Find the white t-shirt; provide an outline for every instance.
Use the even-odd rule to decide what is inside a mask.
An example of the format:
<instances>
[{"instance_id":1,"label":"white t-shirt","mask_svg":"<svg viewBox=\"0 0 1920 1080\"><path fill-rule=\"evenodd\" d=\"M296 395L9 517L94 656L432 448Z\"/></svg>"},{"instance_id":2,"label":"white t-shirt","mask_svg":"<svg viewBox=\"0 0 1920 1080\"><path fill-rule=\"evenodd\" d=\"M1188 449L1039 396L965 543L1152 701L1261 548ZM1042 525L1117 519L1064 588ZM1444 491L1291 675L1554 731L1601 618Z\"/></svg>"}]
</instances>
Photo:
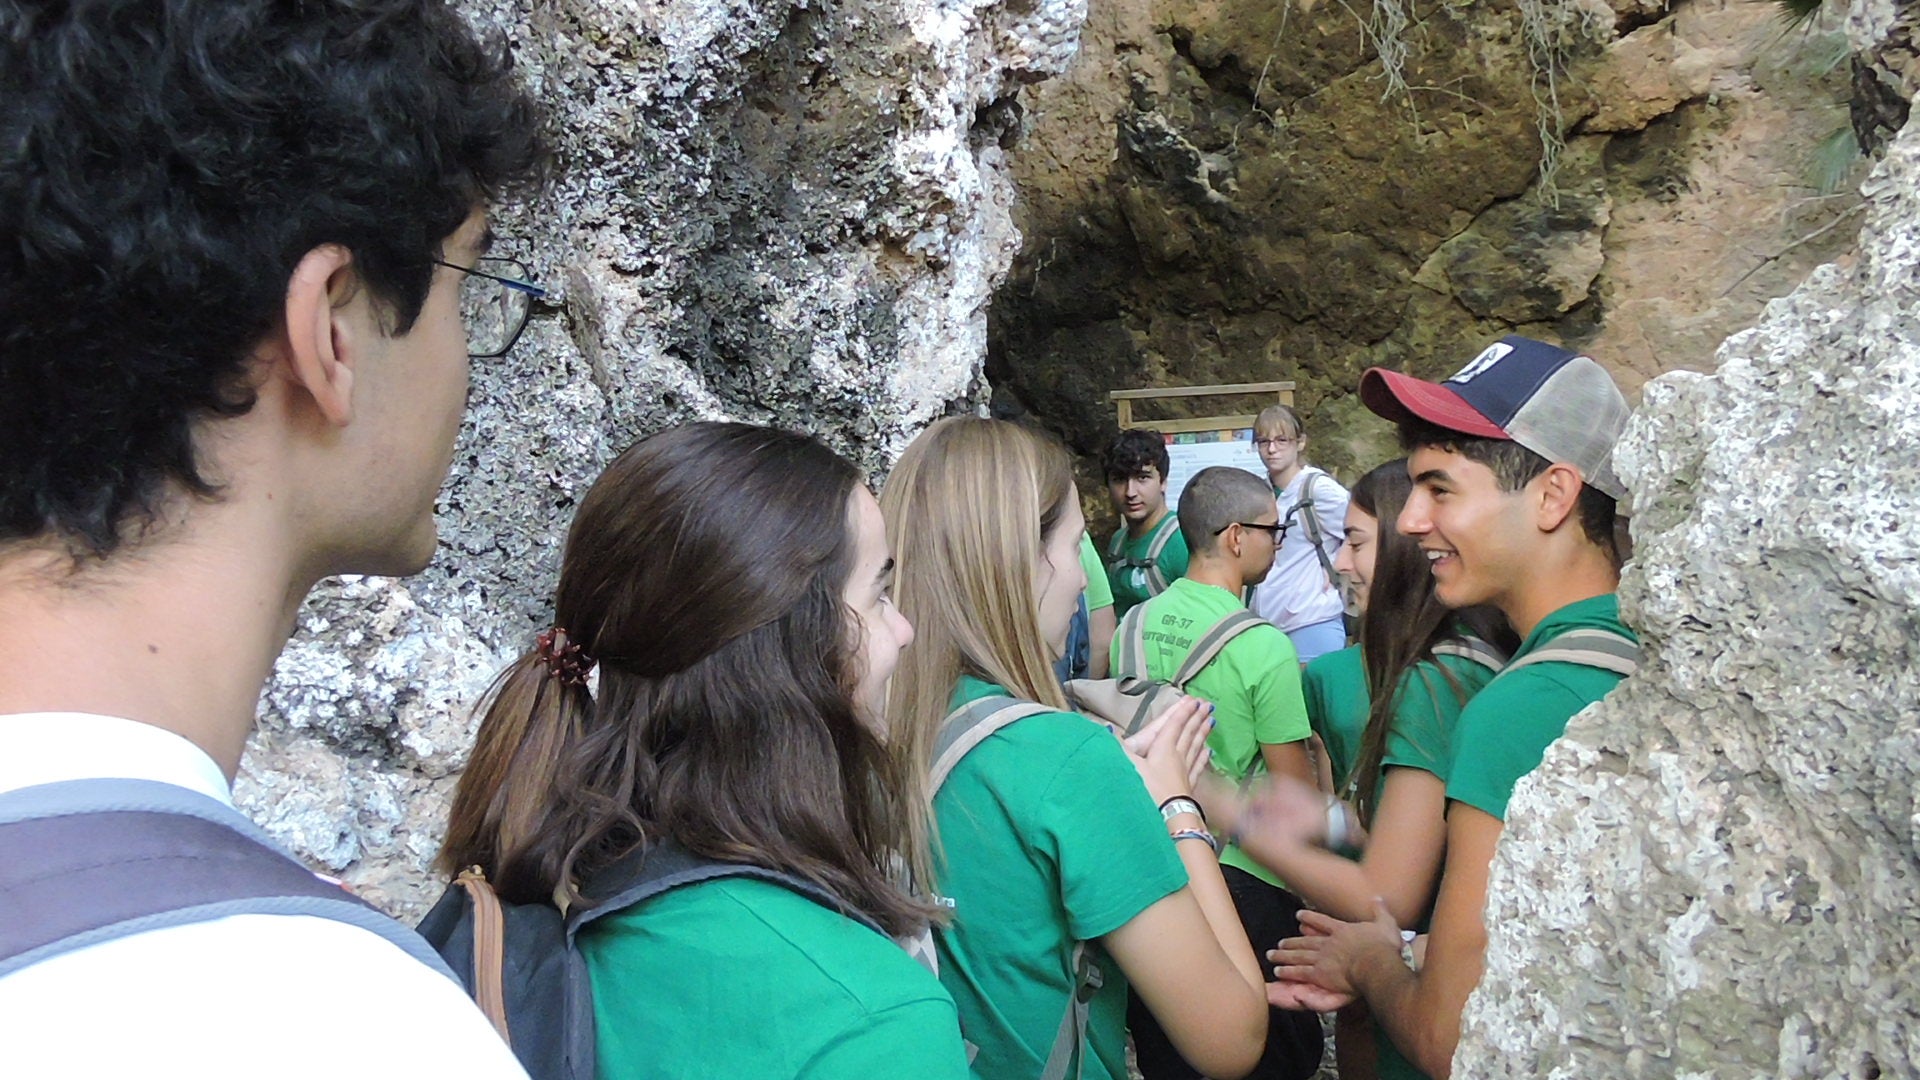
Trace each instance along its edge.
<instances>
[{"instance_id":1,"label":"white t-shirt","mask_svg":"<svg viewBox=\"0 0 1920 1080\"><path fill-rule=\"evenodd\" d=\"M1332 476L1313 466L1305 466L1276 497L1281 520L1292 523L1267 576L1254 590L1250 609L1285 632L1340 617L1344 607L1344 594L1331 581L1311 542L1304 515L1312 513L1318 523L1329 567L1342 542L1349 495ZM1314 477L1311 508L1300 505L1309 477Z\"/></svg>"},{"instance_id":2,"label":"white t-shirt","mask_svg":"<svg viewBox=\"0 0 1920 1080\"><path fill-rule=\"evenodd\" d=\"M65 953L0 978L0 1076L224 1078L470 1077L526 1079L517 1061L460 987L373 932L315 916L240 915L120 938ZM172 784L232 804L228 782L210 757L187 739L147 724L94 714L0 714L0 792L80 778L129 778Z\"/></svg>"}]
</instances>

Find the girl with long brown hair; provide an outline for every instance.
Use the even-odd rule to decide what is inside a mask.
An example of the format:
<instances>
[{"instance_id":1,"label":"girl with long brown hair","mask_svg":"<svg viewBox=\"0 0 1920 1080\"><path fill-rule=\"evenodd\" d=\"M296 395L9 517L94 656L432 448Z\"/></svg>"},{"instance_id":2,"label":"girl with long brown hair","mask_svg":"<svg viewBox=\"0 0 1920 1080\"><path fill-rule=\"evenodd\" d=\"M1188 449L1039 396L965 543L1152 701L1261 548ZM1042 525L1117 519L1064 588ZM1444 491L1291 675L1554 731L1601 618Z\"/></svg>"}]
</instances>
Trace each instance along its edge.
<instances>
[{"instance_id":1,"label":"girl with long brown hair","mask_svg":"<svg viewBox=\"0 0 1920 1080\"><path fill-rule=\"evenodd\" d=\"M883 488L882 503L898 564L898 601L920 635L894 677L890 713L897 736L921 762L935 762L934 744L976 708L1023 710L1028 714L980 739L954 764L932 799L938 842L932 884L952 905L952 921L936 934L941 980L955 996L965 1037L979 1048L973 1075L990 1080L1068 1076L1125 1080L1125 1001L1131 984L1190 1062L1213 1077L1240 1077L1253 1067L1264 1045L1267 1007L1257 962L1235 912L1190 784L1204 767L1205 708L1190 700L1174 708L1157 732L1130 749L1103 726L1070 711L1050 665L1064 644L1085 577L1076 552L1085 525L1064 451L1013 423L956 417L936 423L912 442Z\"/></svg>"},{"instance_id":2,"label":"girl with long brown hair","mask_svg":"<svg viewBox=\"0 0 1920 1080\"><path fill-rule=\"evenodd\" d=\"M592 980L601 1078L748 1076L850 1080L884 1074L960 1078L967 1072L952 1000L931 975L888 938L923 931L935 909L900 885L899 861L922 862L918 769L889 752L882 719L888 679L914 632L889 600L893 563L877 504L854 467L809 437L740 424L697 422L650 437L620 456L586 494L569 533L551 628L497 680L454 803L441 868L482 867L505 900L594 904L610 867L672 848L708 859L768 868L808 883L832 905L764 880L735 877L686 885L587 925L579 941Z\"/></svg>"}]
</instances>

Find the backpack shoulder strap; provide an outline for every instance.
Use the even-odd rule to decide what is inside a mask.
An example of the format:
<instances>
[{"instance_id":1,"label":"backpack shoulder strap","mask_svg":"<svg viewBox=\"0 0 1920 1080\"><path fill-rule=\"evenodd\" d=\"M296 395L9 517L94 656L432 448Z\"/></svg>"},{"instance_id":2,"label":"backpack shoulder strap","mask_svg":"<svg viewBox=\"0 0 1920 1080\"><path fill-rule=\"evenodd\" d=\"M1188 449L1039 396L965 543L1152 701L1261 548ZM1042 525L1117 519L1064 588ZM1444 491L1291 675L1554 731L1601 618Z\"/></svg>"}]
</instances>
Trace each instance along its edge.
<instances>
[{"instance_id":1,"label":"backpack shoulder strap","mask_svg":"<svg viewBox=\"0 0 1920 1080\"><path fill-rule=\"evenodd\" d=\"M1640 645L1632 639L1608 630L1591 628L1572 630L1555 636L1531 652L1507 664L1502 674L1542 662L1563 662L1602 669L1626 676L1636 673L1640 656Z\"/></svg>"},{"instance_id":2,"label":"backpack shoulder strap","mask_svg":"<svg viewBox=\"0 0 1920 1080\"><path fill-rule=\"evenodd\" d=\"M1149 544L1145 557L1151 562L1156 562L1164 552L1172 537L1178 533L1179 529L1177 513L1169 511L1161 522Z\"/></svg>"},{"instance_id":3,"label":"backpack shoulder strap","mask_svg":"<svg viewBox=\"0 0 1920 1080\"><path fill-rule=\"evenodd\" d=\"M1437 656L1454 656L1464 658L1496 672L1500 671L1507 663L1507 656L1491 644L1476 636L1467 635L1457 638L1450 638L1434 646L1433 653Z\"/></svg>"},{"instance_id":4,"label":"backpack shoulder strap","mask_svg":"<svg viewBox=\"0 0 1920 1080\"><path fill-rule=\"evenodd\" d=\"M824 887L784 871L758 865L713 859L691 852L673 840L667 839L625 855L595 875L588 888L607 897L569 912L566 924L567 939L572 942L580 928L606 915L615 913L678 888L721 879L747 878L778 885L858 922L885 937L885 931L870 918Z\"/></svg>"},{"instance_id":5,"label":"backpack shoulder strap","mask_svg":"<svg viewBox=\"0 0 1920 1080\"><path fill-rule=\"evenodd\" d=\"M7 897L10 915L0 922L0 976L80 948L144 932L245 914L317 916L375 933L458 984L456 975L419 935L305 867L236 810L215 799L172 784L140 780L90 779L39 785L0 794L0 894Z\"/></svg>"},{"instance_id":6,"label":"backpack shoulder strap","mask_svg":"<svg viewBox=\"0 0 1920 1080\"><path fill-rule=\"evenodd\" d=\"M1305 476L1301 495L1295 506L1297 512L1304 510L1305 516L1304 524L1312 540L1317 544L1321 538L1317 516L1313 511L1312 495L1314 484L1318 476L1317 472L1309 471Z\"/></svg>"},{"instance_id":7,"label":"backpack shoulder strap","mask_svg":"<svg viewBox=\"0 0 1920 1080\"><path fill-rule=\"evenodd\" d=\"M1169 588L1170 581L1159 565L1159 560L1173 537L1179 530L1177 514L1169 510L1152 538L1145 556L1145 568L1149 588L1155 596Z\"/></svg>"},{"instance_id":8,"label":"backpack shoulder strap","mask_svg":"<svg viewBox=\"0 0 1920 1080\"><path fill-rule=\"evenodd\" d=\"M1089 943L1076 940L1071 955L1073 985L1066 1009L1039 1080L1067 1080L1069 1076L1077 1078L1083 1074L1086 1054L1091 1000L1104 984L1104 974L1089 952Z\"/></svg>"},{"instance_id":9,"label":"backpack shoulder strap","mask_svg":"<svg viewBox=\"0 0 1920 1080\"><path fill-rule=\"evenodd\" d=\"M1148 671L1145 637L1145 614L1150 602L1133 606L1122 619L1115 635L1121 646L1117 666L1111 675L1123 691L1133 692L1151 681Z\"/></svg>"},{"instance_id":10,"label":"backpack shoulder strap","mask_svg":"<svg viewBox=\"0 0 1920 1080\"><path fill-rule=\"evenodd\" d=\"M979 699L950 713L943 723L936 738L935 753L928 791L937 792L962 758L991 735L1019 720L1031 716L1059 711L1047 706L1003 695L995 695Z\"/></svg>"},{"instance_id":11,"label":"backpack shoulder strap","mask_svg":"<svg viewBox=\"0 0 1920 1080\"><path fill-rule=\"evenodd\" d=\"M1300 498L1295 505L1293 512L1300 514L1307 532L1309 541L1330 585L1338 589L1338 579L1326 551L1323 535L1312 498L1314 483L1321 474L1318 470L1307 473Z\"/></svg>"},{"instance_id":12,"label":"backpack shoulder strap","mask_svg":"<svg viewBox=\"0 0 1920 1080\"><path fill-rule=\"evenodd\" d=\"M1183 690L1187 684L1213 662L1230 642L1241 634L1259 625L1271 625L1268 621L1243 608L1228 614L1215 623L1196 643L1170 681L1173 686Z\"/></svg>"}]
</instances>

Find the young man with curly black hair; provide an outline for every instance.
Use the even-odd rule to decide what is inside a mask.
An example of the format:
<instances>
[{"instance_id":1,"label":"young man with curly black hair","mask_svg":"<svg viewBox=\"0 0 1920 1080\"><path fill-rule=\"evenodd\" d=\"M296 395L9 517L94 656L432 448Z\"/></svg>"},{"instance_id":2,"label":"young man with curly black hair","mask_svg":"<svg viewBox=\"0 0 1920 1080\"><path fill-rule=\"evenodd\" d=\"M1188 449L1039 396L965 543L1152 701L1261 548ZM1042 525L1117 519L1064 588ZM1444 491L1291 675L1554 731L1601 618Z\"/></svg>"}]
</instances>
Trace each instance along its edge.
<instances>
[{"instance_id":1,"label":"young man with curly black hair","mask_svg":"<svg viewBox=\"0 0 1920 1080\"><path fill-rule=\"evenodd\" d=\"M417 938L295 865L233 810L230 790L262 689L308 589L327 574L408 574L425 566L437 546L432 512L464 407L470 348L461 294L490 239L485 207L495 196L538 187L550 160L541 121L499 45L484 44L442 0L0 0L0 445L0 889L13 901L0 923L0 1071L10 1075L521 1075L508 1050Z\"/></svg>"},{"instance_id":2,"label":"young man with curly black hair","mask_svg":"<svg viewBox=\"0 0 1920 1080\"><path fill-rule=\"evenodd\" d=\"M1112 591L1115 618L1123 617L1130 608L1160 593L1187 571L1188 551L1175 514L1167 504L1166 489L1170 459L1163 435L1156 431L1133 429L1121 432L1103 452L1102 466L1112 504L1122 521L1107 545L1105 563Z\"/></svg>"}]
</instances>

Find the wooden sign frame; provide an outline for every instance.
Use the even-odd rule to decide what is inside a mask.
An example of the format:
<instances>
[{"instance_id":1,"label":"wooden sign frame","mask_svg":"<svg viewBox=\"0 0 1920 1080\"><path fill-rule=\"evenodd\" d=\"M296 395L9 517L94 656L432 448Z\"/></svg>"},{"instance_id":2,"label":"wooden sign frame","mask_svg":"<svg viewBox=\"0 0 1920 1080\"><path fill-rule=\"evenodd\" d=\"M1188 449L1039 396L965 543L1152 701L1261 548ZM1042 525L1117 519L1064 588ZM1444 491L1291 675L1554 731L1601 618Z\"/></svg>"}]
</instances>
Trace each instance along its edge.
<instances>
[{"instance_id":1,"label":"wooden sign frame","mask_svg":"<svg viewBox=\"0 0 1920 1080\"><path fill-rule=\"evenodd\" d=\"M1296 382L1285 380L1235 384L1223 384L1147 389L1112 390L1108 397L1115 406L1118 425L1121 429L1148 428L1169 434L1252 428L1257 417L1253 414L1226 415L1179 419L1136 421L1133 415L1134 402L1160 399L1262 394L1274 394L1276 403L1292 406Z\"/></svg>"}]
</instances>

